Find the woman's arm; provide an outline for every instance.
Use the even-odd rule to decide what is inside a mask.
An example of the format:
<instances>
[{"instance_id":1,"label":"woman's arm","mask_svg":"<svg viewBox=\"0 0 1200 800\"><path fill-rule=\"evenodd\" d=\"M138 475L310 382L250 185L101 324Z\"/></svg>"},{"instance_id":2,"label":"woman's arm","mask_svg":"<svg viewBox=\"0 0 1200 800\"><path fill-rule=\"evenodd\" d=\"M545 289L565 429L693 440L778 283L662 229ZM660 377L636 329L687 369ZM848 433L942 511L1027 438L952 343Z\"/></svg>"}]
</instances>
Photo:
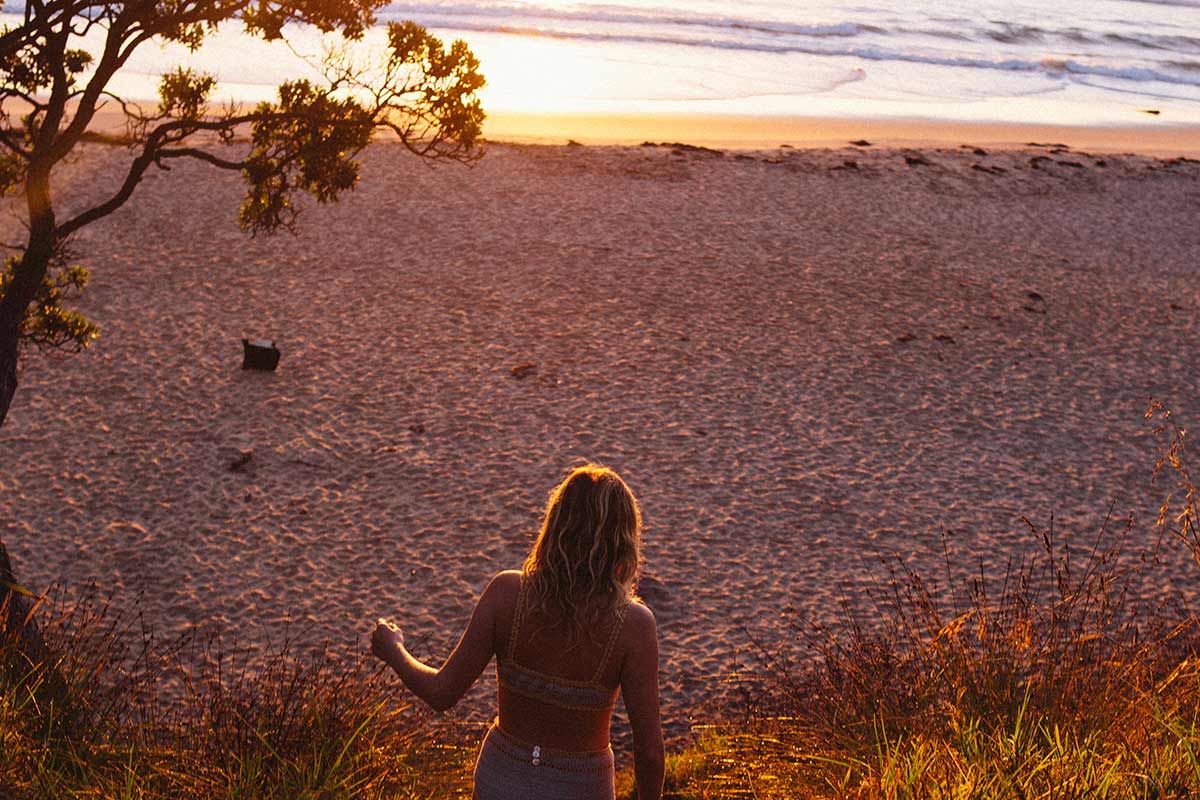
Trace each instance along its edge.
<instances>
[{"instance_id":1,"label":"woman's arm","mask_svg":"<svg viewBox=\"0 0 1200 800\"><path fill-rule=\"evenodd\" d=\"M621 690L633 734L635 774L638 800L661 800L665 767L665 759L659 707L658 682L658 646L655 618L646 606L636 603L630 607L628 625L632 635L629 649L623 661L621 675Z\"/></svg>"},{"instance_id":2,"label":"woman's arm","mask_svg":"<svg viewBox=\"0 0 1200 800\"><path fill-rule=\"evenodd\" d=\"M391 667L410 690L436 710L442 711L452 707L474 683L490 661L494 651L494 626L497 613L509 593L507 584L511 582L506 573L500 573L491 581L476 605L467 627L450 656L438 670L423 663L412 655L404 645L403 636L398 627L385 620L379 620L372 636L372 652Z\"/></svg>"}]
</instances>

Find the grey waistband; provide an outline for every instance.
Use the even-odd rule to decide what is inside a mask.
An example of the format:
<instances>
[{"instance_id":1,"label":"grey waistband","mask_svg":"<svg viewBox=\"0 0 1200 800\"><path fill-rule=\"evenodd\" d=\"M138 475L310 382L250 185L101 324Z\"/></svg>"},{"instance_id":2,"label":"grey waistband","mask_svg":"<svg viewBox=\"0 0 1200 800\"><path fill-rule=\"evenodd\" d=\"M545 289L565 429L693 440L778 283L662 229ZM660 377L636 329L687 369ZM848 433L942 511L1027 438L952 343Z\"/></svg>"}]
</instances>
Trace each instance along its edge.
<instances>
[{"instance_id":1,"label":"grey waistband","mask_svg":"<svg viewBox=\"0 0 1200 800\"><path fill-rule=\"evenodd\" d=\"M614 756L611 747L596 751L575 751L561 750L523 741L504 732L497 723L492 725L485 738L485 746L490 745L508 758L535 767L540 767L555 771L589 774L590 773L611 773L614 766Z\"/></svg>"}]
</instances>

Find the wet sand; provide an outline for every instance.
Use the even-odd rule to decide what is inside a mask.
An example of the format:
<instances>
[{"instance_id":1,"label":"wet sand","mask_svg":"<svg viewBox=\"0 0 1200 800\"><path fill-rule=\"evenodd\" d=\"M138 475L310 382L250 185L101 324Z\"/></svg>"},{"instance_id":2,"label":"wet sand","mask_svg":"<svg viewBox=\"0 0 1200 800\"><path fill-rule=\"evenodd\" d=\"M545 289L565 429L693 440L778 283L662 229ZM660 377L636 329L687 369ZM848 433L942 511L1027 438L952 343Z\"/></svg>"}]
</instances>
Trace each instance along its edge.
<instances>
[{"instance_id":1,"label":"wet sand","mask_svg":"<svg viewBox=\"0 0 1200 800\"><path fill-rule=\"evenodd\" d=\"M372 619L383 613L402 622L419 655L445 656L490 575L523 560L547 493L568 466L593 458L619 469L643 499L646 521L644 595L660 620L664 711L672 734L686 732L689 709L721 692L730 673L784 640L792 618L837 624L845 605L869 610L867 591L891 555L930 575L943 571L943 531L957 570L1002 572L1009 559L1037 549L1021 514L1091 541L1107 513L1135 515L1137 544L1149 545L1163 488L1148 484L1157 448L1142 414L1151 395L1173 405L1186 422L1199 413L1200 163L1135 155L1111 156L1045 147L978 152L972 147L784 149L729 152L691 148L497 145L474 168L424 166L390 143L366 151L360 188L338 205L305 208L297 236L247 238L234 226L240 178L191 163L149 177L129 206L78 236L76 251L95 276L80 307L102 324L102 337L87 354L62 361L31 358L0 445L0 530L23 580L35 587L96 581L167 634L196 624L259 646L289 635L305 647L327 642L348 657L363 652ZM76 206L119 182L125 151L93 144L59 181ZM275 338L284 355L276 374L241 371L241 336ZM464 700L463 715L483 719L494 709L489 677ZM1197 584L1195 567L1172 555L1160 573L1186 592Z\"/></svg>"}]
</instances>

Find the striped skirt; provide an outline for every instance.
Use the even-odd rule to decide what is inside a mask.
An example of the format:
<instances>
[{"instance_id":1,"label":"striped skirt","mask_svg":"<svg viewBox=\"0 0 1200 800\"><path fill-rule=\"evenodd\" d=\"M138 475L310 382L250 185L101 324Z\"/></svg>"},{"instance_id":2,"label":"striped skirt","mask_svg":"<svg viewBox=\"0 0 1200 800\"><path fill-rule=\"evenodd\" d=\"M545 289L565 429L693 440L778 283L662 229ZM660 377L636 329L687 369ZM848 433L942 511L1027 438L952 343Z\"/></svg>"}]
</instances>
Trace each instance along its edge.
<instances>
[{"instance_id":1,"label":"striped skirt","mask_svg":"<svg viewBox=\"0 0 1200 800\"><path fill-rule=\"evenodd\" d=\"M520 741L501 731L497 724L493 724L483 741L474 772L473 800L614 800L614 757L611 747L601 751L579 752L556 750Z\"/></svg>"}]
</instances>

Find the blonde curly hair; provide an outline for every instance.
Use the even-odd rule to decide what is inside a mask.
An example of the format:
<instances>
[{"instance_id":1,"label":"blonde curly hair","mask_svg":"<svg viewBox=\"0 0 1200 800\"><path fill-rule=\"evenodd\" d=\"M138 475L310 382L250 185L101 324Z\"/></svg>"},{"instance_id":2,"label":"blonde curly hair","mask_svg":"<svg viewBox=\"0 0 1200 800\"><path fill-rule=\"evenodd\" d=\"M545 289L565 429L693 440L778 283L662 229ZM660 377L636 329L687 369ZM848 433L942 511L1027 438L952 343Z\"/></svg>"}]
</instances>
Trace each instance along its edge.
<instances>
[{"instance_id":1,"label":"blonde curly hair","mask_svg":"<svg viewBox=\"0 0 1200 800\"><path fill-rule=\"evenodd\" d=\"M633 600L639 571L642 518L638 502L629 487L614 470L599 464L590 463L571 470L563 481L550 493L541 529L522 569L535 604L543 613L551 626L566 630L572 638L589 628L588 610L597 617L624 601ZM591 602L602 597L608 602Z\"/></svg>"}]
</instances>

